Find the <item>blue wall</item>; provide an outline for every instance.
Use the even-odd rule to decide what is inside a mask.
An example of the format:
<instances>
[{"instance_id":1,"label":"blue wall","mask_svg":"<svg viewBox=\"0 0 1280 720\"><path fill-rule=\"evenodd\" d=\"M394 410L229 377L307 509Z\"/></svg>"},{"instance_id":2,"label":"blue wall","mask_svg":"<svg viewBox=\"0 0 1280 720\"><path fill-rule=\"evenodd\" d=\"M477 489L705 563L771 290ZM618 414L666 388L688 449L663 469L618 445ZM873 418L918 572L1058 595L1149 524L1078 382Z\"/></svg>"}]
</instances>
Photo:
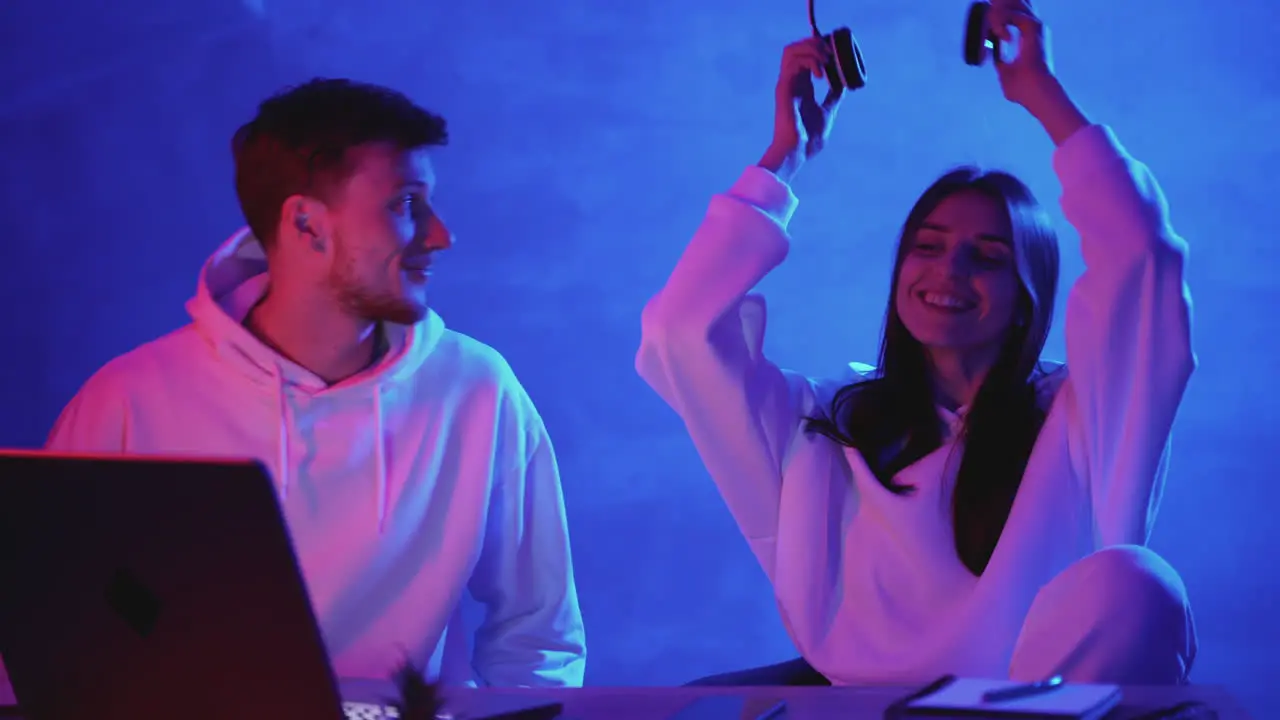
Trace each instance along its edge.
<instances>
[{"instance_id":1,"label":"blue wall","mask_svg":"<svg viewBox=\"0 0 1280 720\"><path fill-rule=\"evenodd\" d=\"M362 12L339 0L115 0L9 0L0 6L0 231L0 329L7 351L0 379L0 445L39 445L62 403L106 359L181 324L200 261L239 224L230 181L229 136L265 93L317 74L340 75L395 85L450 118L455 142L439 157L441 207L461 239L436 278L436 304L448 323L503 350L542 409L561 453L592 651L588 683L661 684L793 655L766 586L674 416L633 375L641 303L660 285L713 194L756 159L770 136L772 87L781 45L808 32L802 3L729 0L620 2L481 0L459 3L382 0ZM1275 165L1280 161L1280 44L1259 33L1280 25L1280 9L1269 0L1239 0L1230 4L1041 0L1042 12L1054 30L1060 74L1095 118L1113 125L1130 149L1154 168L1171 201L1174 223L1193 245L1191 270L1200 363L1178 423L1175 460L1155 544L1184 574L1196 607L1202 648L1196 680L1229 685L1257 713L1280 713L1280 695L1267 692L1280 625L1264 608L1277 597L1277 476L1266 456L1277 445L1276 336L1280 329ZM771 298L770 350L784 364L822 375L848 359L873 359L886 291L892 238L914 196L945 166L971 160L1020 173L1051 204L1059 190L1049 166L1050 143L1022 111L1003 102L991 70L966 68L958 58L964 0L911 3L818 2L820 23L852 23L867 53L872 84L846 103L828 152L801 176L796 252L764 286ZM1074 234L1064 225L1066 282L1082 269ZM1062 355L1060 318L1049 352Z\"/></svg>"}]
</instances>

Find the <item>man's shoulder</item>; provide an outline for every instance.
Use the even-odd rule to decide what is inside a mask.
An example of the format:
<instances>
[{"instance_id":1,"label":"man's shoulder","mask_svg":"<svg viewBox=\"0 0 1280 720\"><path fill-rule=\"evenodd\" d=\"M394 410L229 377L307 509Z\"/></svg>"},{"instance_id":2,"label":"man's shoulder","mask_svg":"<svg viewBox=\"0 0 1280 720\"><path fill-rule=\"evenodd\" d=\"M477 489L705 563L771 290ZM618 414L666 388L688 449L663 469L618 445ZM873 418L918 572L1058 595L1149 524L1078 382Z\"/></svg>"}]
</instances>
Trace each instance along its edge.
<instances>
[{"instance_id":1,"label":"man's shoulder","mask_svg":"<svg viewBox=\"0 0 1280 720\"><path fill-rule=\"evenodd\" d=\"M466 334L446 329L415 373L418 391L435 394L442 387L452 388L451 394L459 393L465 396L491 396L500 403L530 404L526 392L512 367L502 353L488 344Z\"/></svg>"},{"instance_id":2,"label":"man's shoulder","mask_svg":"<svg viewBox=\"0 0 1280 720\"><path fill-rule=\"evenodd\" d=\"M81 391L98 394L107 393L130 395L143 388L161 384L166 378L182 373L189 376L190 359L195 355L201 341L192 326L188 325L137 346L109 360L90 376Z\"/></svg>"},{"instance_id":3,"label":"man's shoulder","mask_svg":"<svg viewBox=\"0 0 1280 720\"><path fill-rule=\"evenodd\" d=\"M466 334L445 328L435 348L424 364L424 368L431 368L438 371L449 371L462 380L503 384L516 381L511 367L505 357L495 348L486 343Z\"/></svg>"},{"instance_id":4,"label":"man's shoulder","mask_svg":"<svg viewBox=\"0 0 1280 720\"><path fill-rule=\"evenodd\" d=\"M532 399L503 354L488 344L468 335L450 330L445 330L438 343L419 370L418 392L436 393L442 384L450 386L455 397L461 398L464 403L478 402L492 407L503 424L511 423L515 426L531 428L540 425L540 415Z\"/></svg>"}]
</instances>

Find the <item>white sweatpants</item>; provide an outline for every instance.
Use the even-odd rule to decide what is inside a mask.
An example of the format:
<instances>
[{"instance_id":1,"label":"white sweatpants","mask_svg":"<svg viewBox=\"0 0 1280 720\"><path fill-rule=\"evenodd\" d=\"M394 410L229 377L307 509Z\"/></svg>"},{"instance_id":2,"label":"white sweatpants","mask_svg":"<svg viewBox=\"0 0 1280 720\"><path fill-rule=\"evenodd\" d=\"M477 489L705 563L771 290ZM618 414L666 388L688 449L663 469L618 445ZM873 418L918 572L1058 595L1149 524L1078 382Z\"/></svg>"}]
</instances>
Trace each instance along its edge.
<instances>
[{"instance_id":1,"label":"white sweatpants","mask_svg":"<svg viewBox=\"0 0 1280 720\"><path fill-rule=\"evenodd\" d=\"M1069 566L1040 590L1027 615L1013 653L1010 670L1012 680L1035 681L1057 674L1072 682L1103 682L1134 685L1162 685L1186 683L1198 649L1194 623L1184 583L1170 565L1151 550L1136 546L1118 546L1096 552Z\"/></svg>"}]
</instances>

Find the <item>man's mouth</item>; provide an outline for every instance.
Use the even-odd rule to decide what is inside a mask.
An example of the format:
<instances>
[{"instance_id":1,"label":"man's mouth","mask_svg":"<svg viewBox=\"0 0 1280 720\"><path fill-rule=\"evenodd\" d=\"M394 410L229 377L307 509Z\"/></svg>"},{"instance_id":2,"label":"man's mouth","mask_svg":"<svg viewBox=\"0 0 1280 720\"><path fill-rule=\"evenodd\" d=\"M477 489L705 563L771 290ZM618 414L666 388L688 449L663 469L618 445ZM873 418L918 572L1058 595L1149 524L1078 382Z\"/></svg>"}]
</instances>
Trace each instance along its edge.
<instances>
[{"instance_id":1,"label":"man's mouth","mask_svg":"<svg viewBox=\"0 0 1280 720\"><path fill-rule=\"evenodd\" d=\"M430 277L432 273L431 268L431 261L426 259L416 260L401 262L401 270L413 280L424 281Z\"/></svg>"},{"instance_id":2,"label":"man's mouth","mask_svg":"<svg viewBox=\"0 0 1280 720\"><path fill-rule=\"evenodd\" d=\"M407 258L401 261L401 267L406 270L421 272L428 271L432 263L432 259L428 256L419 256Z\"/></svg>"}]
</instances>

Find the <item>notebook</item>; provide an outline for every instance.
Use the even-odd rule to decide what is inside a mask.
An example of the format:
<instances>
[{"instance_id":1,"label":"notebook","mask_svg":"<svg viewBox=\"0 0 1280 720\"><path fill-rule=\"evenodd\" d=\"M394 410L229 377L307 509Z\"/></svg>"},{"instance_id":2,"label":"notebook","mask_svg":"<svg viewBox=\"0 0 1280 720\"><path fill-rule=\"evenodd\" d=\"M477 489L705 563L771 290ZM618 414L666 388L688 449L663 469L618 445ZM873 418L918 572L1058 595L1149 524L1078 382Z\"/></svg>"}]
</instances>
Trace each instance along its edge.
<instances>
[{"instance_id":1,"label":"notebook","mask_svg":"<svg viewBox=\"0 0 1280 720\"><path fill-rule=\"evenodd\" d=\"M1107 684L1064 684L1048 692L1000 701L985 701L983 697L985 693L1023 684L1014 681L959 678L953 680L928 694L908 700L898 707L898 717L959 718L974 718L1043 720L1100 720L1120 703L1122 695L1120 686Z\"/></svg>"}]
</instances>

